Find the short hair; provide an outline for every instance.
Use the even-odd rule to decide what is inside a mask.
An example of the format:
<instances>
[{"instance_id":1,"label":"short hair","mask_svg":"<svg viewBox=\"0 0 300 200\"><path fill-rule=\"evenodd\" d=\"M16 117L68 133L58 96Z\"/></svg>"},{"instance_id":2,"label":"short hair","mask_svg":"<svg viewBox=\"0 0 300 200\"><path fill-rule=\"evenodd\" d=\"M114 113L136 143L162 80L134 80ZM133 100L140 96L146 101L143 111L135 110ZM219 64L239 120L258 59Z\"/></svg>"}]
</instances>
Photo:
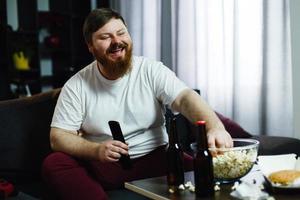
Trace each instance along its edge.
<instances>
[{"instance_id":1,"label":"short hair","mask_svg":"<svg viewBox=\"0 0 300 200\"><path fill-rule=\"evenodd\" d=\"M100 9L95 9L89 13L84 22L83 29L83 35L86 42L89 43L92 41L92 34L107 23L107 22L113 18L117 19L121 19L121 20L124 24L126 26L125 20L123 18L119 13L109 8L98 8Z\"/></svg>"}]
</instances>

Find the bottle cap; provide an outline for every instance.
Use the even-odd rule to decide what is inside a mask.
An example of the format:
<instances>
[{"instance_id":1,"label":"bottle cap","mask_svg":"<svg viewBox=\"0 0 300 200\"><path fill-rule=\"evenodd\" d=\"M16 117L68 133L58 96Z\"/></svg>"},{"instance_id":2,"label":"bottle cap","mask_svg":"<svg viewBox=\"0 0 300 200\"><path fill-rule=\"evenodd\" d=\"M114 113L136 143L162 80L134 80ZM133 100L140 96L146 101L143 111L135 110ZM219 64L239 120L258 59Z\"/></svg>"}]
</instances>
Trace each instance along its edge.
<instances>
[{"instance_id":1,"label":"bottle cap","mask_svg":"<svg viewBox=\"0 0 300 200\"><path fill-rule=\"evenodd\" d=\"M207 122L203 120L199 120L198 122L197 120L195 124L198 125L205 125L206 123Z\"/></svg>"}]
</instances>

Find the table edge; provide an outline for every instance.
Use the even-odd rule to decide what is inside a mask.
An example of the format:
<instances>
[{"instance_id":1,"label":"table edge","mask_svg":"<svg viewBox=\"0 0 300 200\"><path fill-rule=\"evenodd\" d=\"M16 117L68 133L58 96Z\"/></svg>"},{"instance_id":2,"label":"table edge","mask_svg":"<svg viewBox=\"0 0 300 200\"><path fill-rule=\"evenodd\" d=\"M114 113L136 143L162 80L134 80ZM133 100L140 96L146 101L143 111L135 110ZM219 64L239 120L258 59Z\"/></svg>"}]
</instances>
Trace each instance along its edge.
<instances>
[{"instance_id":1,"label":"table edge","mask_svg":"<svg viewBox=\"0 0 300 200\"><path fill-rule=\"evenodd\" d=\"M132 191L147 197L155 200L169 200L169 199L154 193L143 189L134 185L133 183L129 182L125 182L125 188Z\"/></svg>"}]
</instances>

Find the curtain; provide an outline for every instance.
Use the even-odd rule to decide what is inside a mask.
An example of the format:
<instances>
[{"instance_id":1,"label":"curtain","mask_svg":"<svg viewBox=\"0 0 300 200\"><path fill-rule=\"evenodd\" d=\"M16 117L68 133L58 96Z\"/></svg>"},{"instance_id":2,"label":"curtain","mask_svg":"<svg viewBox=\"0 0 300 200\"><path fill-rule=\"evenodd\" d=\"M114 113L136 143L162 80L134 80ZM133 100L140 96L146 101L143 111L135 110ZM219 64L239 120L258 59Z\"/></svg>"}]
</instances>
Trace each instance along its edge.
<instances>
[{"instance_id":1,"label":"curtain","mask_svg":"<svg viewBox=\"0 0 300 200\"><path fill-rule=\"evenodd\" d=\"M134 44L134 53L160 60L177 74L179 78L185 82L192 88L199 88L203 97L211 106L215 110L234 120L251 133L257 135L270 135L293 136L291 66L289 12L289 0L163 0L142 0L111 0L112 8L119 10L127 22Z\"/></svg>"}]
</instances>

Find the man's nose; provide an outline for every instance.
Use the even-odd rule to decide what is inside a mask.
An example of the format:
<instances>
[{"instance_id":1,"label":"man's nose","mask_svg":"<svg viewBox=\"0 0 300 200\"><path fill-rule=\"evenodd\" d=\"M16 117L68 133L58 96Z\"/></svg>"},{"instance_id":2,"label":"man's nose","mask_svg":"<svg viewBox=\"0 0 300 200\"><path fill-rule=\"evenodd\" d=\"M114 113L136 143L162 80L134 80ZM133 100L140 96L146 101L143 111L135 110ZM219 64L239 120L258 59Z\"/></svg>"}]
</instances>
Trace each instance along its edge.
<instances>
[{"instance_id":1,"label":"man's nose","mask_svg":"<svg viewBox=\"0 0 300 200\"><path fill-rule=\"evenodd\" d=\"M121 38L120 37L115 35L116 36L113 36L111 40L113 44L114 43L121 43Z\"/></svg>"}]
</instances>

